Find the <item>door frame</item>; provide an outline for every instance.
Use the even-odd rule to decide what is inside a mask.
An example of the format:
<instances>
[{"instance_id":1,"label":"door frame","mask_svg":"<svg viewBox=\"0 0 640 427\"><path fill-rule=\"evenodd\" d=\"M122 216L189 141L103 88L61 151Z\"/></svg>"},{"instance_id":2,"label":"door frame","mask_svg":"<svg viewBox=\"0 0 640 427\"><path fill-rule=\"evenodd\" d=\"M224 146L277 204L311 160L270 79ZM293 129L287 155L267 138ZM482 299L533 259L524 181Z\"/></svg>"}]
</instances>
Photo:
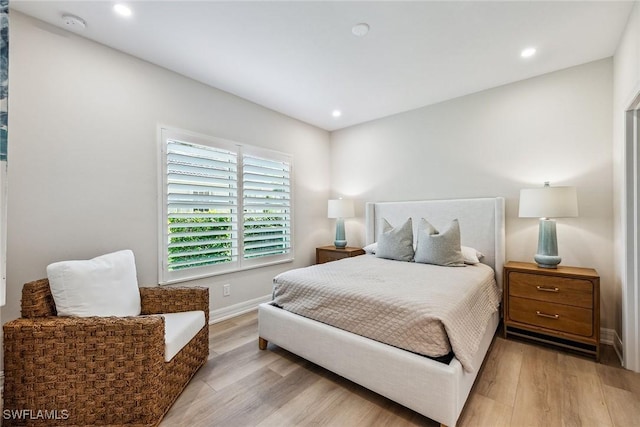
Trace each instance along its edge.
<instances>
[{"instance_id":1,"label":"door frame","mask_svg":"<svg viewBox=\"0 0 640 427\"><path fill-rule=\"evenodd\" d=\"M640 246L640 117L640 90L637 90L633 99L625 110L624 138L625 148L624 172L623 227L623 237L625 251L622 290L622 333L623 367L640 373Z\"/></svg>"}]
</instances>

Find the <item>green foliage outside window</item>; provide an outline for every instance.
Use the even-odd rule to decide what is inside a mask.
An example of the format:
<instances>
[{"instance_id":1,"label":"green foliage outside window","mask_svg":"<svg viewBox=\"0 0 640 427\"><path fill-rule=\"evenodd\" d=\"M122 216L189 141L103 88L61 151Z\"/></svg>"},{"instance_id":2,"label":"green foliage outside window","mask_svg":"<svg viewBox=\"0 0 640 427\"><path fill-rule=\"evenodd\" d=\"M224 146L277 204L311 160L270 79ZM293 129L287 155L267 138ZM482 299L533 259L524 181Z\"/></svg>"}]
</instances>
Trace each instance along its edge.
<instances>
[{"instance_id":1,"label":"green foliage outside window","mask_svg":"<svg viewBox=\"0 0 640 427\"><path fill-rule=\"evenodd\" d=\"M245 258L250 258L261 255L265 252L276 253L286 253L289 246L288 244L289 238L285 231L281 230L283 226L281 217L245 217L244 221L248 223L255 222L262 222L265 224L245 224L244 229L244 235L245 239L259 237L263 237L260 241L261 245L258 247L251 247L245 242ZM255 231L260 229L260 233Z\"/></svg>"},{"instance_id":2,"label":"green foliage outside window","mask_svg":"<svg viewBox=\"0 0 640 427\"><path fill-rule=\"evenodd\" d=\"M203 233L189 236L170 236L168 252L168 259L170 270L217 264L232 261L232 217L202 216L204 217L169 218L168 222L174 233ZM225 233L212 235L206 232L220 232L229 231ZM177 224L185 223L185 227L176 227ZM208 213L215 213L209 209ZM211 223L220 223L215 225Z\"/></svg>"}]
</instances>

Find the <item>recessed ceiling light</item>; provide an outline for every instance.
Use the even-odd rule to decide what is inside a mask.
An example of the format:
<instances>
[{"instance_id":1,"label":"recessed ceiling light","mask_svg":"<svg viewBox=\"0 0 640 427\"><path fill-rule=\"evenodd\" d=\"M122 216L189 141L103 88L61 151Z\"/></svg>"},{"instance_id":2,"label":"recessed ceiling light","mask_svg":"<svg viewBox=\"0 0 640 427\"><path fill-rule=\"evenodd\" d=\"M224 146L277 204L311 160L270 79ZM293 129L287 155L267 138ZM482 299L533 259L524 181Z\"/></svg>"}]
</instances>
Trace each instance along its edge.
<instances>
[{"instance_id":1,"label":"recessed ceiling light","mask_svg":"<svg viewBox=\"0 0 640 427\"><path fill-rule=\"evenodd\" d=\"M343 113L339 110L333 110L332 112L332 116L335 118L337 118L341 116L342 114Z\"/></svg>"},{"instance_id":2,"label":"recessed ceiling light","mask_svg":"<svg viewBox=\"0 0 640 427\"><path fill-rule=\"evenodd\" d=\"M532 47L530 47L521 51L521 57L526 58L532 57L536 53L536 49Z\"/></svg>"},{"instance_id":3,"label":"recessed ceiling light","mask_svg":"<svg viewBox=\"0 0 640 427\"><path fill-rule=\"evenodd\" d=\"M359 23L352 27L352 32L355 36L359 37L363 37L364 36L369 32L370 26L366 23Z\"/></svg>"},{"instance_id":4,"label":"recessed ceiling light","mask_svg":"<svg viewBox=\"0 0 640 427\"><path fill-rule=\"evenodd\" d=\"M117 13L122 16L128 17L132 15L132 11L131 8L124 4L120 3L113 5L113 10Z\"/></svg>"}]
</instances>

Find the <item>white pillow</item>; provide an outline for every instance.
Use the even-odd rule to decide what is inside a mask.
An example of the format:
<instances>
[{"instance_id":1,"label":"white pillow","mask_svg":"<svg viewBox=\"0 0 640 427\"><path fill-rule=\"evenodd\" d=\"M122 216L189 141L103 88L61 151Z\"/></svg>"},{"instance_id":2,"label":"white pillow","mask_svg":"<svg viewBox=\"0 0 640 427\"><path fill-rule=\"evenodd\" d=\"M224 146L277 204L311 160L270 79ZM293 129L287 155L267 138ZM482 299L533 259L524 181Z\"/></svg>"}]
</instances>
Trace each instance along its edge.
<instances>
[{"instance_id":1,"label":"white pillow","mask_svg":"<svg viewBox=\"0 0 640 427\"><path fill-rule=\"evenodd\" d=\"M98 316L136 316L140 314L141 310L140 296L137 279L134 255L131 250L123 250L94 258L90 260L83 260L56 262L47 266L47 274L58 315L83 317Z\"/></svg>"},{"instance_id":2,"label":"white pillow","mask_svg":"<svg viewBox=\"0 0 640 427\"><path fill-rule=\"evenodd\" d=\"M480 258L484 258L484 254L477 250L473 248L465 246L461 246L461 250L465 263L473 265L480 263Z\"/></svg>"},{"instance_id":3,"label":"white pillow","mask_svg":"<svg viewBox=\"0 0 640 427\"><path fill-rule=\"evenodd\" d=\"M371 254L375 255L377 250L377 242L372 243L364 247L363 246L363 250L368 254Z\"/></svg>"}]
</instances>

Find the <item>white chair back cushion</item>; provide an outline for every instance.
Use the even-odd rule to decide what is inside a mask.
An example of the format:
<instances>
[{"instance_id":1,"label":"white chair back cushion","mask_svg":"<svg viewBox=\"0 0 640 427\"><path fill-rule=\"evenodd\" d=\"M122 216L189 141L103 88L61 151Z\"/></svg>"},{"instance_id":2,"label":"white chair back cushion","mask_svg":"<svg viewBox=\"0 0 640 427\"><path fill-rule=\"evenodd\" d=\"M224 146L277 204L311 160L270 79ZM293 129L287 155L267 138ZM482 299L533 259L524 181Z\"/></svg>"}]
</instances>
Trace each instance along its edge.
<instances>
[{"instance_id":1,"label":"white chair back cushion","mask_svg":"<svg viewBox=\"0 0 640 427\"><path fill-rule=\"evenodd\" d=\"M87 260L64 261L51 264L47 267L47 274L58 315L83 317L100 316L138 316L141 311L141 305L137 279L134 255L131 250L123 250Z\"/></svg>"}]
</instances>

